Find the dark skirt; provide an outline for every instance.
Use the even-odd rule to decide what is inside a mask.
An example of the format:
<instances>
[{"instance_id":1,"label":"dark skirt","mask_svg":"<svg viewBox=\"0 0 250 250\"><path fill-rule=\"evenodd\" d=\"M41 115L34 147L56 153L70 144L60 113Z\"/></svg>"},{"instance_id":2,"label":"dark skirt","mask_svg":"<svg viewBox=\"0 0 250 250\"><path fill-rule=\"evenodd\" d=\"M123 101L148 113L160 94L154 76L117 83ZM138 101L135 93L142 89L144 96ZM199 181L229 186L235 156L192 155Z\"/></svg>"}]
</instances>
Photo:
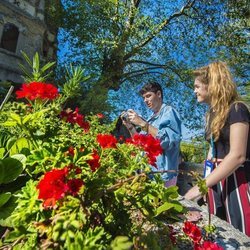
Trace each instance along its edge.
<instances>
[{"instance_id":1,"label":"dark skirt","mask_svg":"<svg viewBox=\"0 0 250 250\"><path fill-rule=\"evenodd\" d=\"M243 165L238 168L235 172L225 179L220 182L216 185L209 189L209 194L210 213L215 215L224 220L225 220L239 230L249 236L250 236L250 161L246 161Z\"/></svg>"}]
</instances>

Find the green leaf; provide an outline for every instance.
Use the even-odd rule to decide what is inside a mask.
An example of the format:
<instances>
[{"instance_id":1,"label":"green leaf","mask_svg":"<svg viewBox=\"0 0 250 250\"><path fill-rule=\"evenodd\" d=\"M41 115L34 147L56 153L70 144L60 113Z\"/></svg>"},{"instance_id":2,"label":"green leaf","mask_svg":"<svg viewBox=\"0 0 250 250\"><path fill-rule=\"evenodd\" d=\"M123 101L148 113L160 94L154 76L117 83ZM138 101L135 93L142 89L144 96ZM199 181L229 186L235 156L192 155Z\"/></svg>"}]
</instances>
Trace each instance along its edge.
<instances>
[{"instance_id":1,"label":"green leaf","mask_svg":"<svg viewBox=\"0 0 250 250\"><path fill-rule=\"evenodd\" d=\"M5 149L4 148L0 148L0 158L3 158L5 153Z\"/></svg>"},{"instance_id":2,"label":"green leaf","mask_svg":"<svg viewBox=\"0 0 250 250\"><path fill-rule=\"evenodd\" d=\"M11 193L9 192L5 193L0 194L0 207L1 207L5 204L7 203L11 196Z\"/></svg>"},{"instance_id":3,"label":"green leaf","mask_svg":"<svg viewBox=\"0 0 250 250\"><path fill-rule=\"evenodd\" d=\"M13 181L22 173L23 169L22 163L19 160L11 158L7 158L3 160L0 160L0 184L3 184L8 183Z\"/></svg>"},{"instance_id":4,"label":"green leaf","mask_svg":"<svg viewBox=\"0 0 250 250\"><path fill-rule=\"evenodd\" d=\"M55 64L55 62L50 62L46 64L41 68L42 73L43 72L45 72Z\"/></svg>"},{"instance_id":5,"label":"green leaf","mask_svg":"<svg viewBox=\"0 0 250 250\"><path fill-rule=\"evenodd\" d=\"M180 212L182 212L184 208L182 205L180 205L182 204L177 201L171 201L171 203L172 203L175 210L175 211Z\"/></svg>"},{"instance_id":6,"label":"green leaf","mask_svg":"<svg viewBox=\"0 0 250 250\"><path fill-rule=\"evenodd\" d=\"M29 58L27 54L23 51L21 51L22 55L27 63L28 63L29 66L32 67L32 62Z\"/></svg>"},{"instance_id":7,"label":"green leaf","mask_svg":"<svg viewBox=\"0 0 250 250\"><path fill-rule=\"evenodd\" d=\"M12 221L10 217L10 216L15 209L16 207L16 202L15 204L16 198L12 196L11 196L9 200L1 207L0 212L0 226L7 227L12 227Z\"/></svg>"},{"instance_id":8,"label":"green leaf","mask_svg":"<svg viewBox=\"0 0 250 250\"><path fill-rule=\"evenodd\" d=\"M174 204L173 203L165 202L165 203L156 209L156 216L157 216L163 212L164 212L173 208L174 206Z\"/></svg>"},{"instance_id":9,"label":"green leaf","mask_svg":"<svg viewBox=\"0 0 250 250\"><path fill-rule=\"evenodd\" d=\"M6 148L8 150L10 150L13 145L15 144L16 140L16 138L11 138L7 141Z\"/></svg>"},{"instance_id":10,"label":"green leaf","mask_svg":"<svg viewBox=\"0 0 250 250\"><path fill-rule=\"evenodd\" d=\"M118 236L112 241L111 245L111 249L114 250L127 250L132 249L130 248L134 245L133 244L129 239L128 237L124 236Z\"/></svg>"},{"instance_id":11,"label":"green leaf","mask_svg":"<svg viewBox=\"0 0 250 250\"><path fill-rule=\"evenodd\" d=\"M15 121L11 121L7 120L6 122L2 123L2 126L9 127L13 127L17 125L17 122Z\"/></svg>"},{"instance_id":12,"label":"green leaf","mask_svg":"<svg viewBox=\"0 0 250 250\"><path fill-rule=\"evenodd\" d=\"M27 158L26 157L24 154L14 154L16 155L12 155L11 158L13 158L19 161L24 165L22 166L25 166Z\"/></svg>"},{"instance_id":13,"label":"green leaf","mask_svg":"<svg viewBox=\"0 0 250 250\"><path fill-rule=\"evenodd\" d=\"M40 62L38 53L36 52L34 57L33 58L33 71L38 72L40 67Z\"/></svg>"},{"instance_id":14,"label":"green leaf","mask_svg":"<svg viewBox=\"0 0 250 250\"><path fill-rule=\"evenodd\" d=\"M6 145L8 141L11 137L12 136L8 133L2 132L0 134L0 147L3 147L3 149Z\"/></svg>"},{"instance_id":15,"label":"green leaf","mask_svg":"<svg viewBox=\"0 0 250 250\"><path fill-rule=\"evenodd\" d=\"M21 152L23 148L31 149L32 146L29 140L23 137L18 139L17 139L10 149L9 148L9 152L11 156L17 154Z\"/></svg>"},{"instance_id":16,"label":"green leaf","mask_svg":"<svg viewBox=\"0 0 250 250\"><path fill-rule=\"evenodd\" d=\"M10 113L10 118L15 121L19 124L21 124L21 118L18 114L14 113Z\"/></svg>"},{"instance_id":17,"label":"green leaf","mask_svg":"<svg viewBox=\"0 0 250 250\"><path fill-rule=\"evenodd\" d=\"M25 124L32 118L33 114L30 114L26 115L23 119L23 124Z\"/></svg>"}]
</instances>

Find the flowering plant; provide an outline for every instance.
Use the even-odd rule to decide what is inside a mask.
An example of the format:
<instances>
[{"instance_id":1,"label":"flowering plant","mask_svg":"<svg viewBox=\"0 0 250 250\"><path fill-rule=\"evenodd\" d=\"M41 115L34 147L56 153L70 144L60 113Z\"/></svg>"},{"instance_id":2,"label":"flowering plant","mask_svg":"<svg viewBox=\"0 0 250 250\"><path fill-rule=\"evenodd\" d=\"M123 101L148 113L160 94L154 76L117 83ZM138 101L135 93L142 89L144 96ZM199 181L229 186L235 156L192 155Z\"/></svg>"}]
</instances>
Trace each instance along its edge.
<instances>
[{"instance_id":1,"label":"flowering plant","mask_svg":"<svg viewBox=\"0 0 250 250\"><path fill-rule=\"evenodd\" d=\"M186 211L177 199L178 197L177 187L165 188L161 177L156 174L152 180L152 168L156 167L156 157L163 152L159 140L149 135L137 135L129 139L116 138L113 133L115 122L108 124L104 123L105 116L101 114L86 116L80 113L79 109L61 109L67 98L78 92L80 83L87 79L80 68L68 70L68 78L60 93L56 86L46 83L36 65L34 76L38 77L39 81L31 81L31 76L27 77L28 81L16 93L16 98L23 101L6 103L0 115L0 249L102 249L173 249L177 246L176 242L180 239L176 232L168 225L181 219L180 215ZM203 239L199 230L195 225L185 222L183 232L192 242L191 247L198 249L218 249L216 245ZM47 70L52 64L42 67ZM37 66L37 59L36 55L34 61Z\"/></svg>"},{"instance_id":2,"label":"flowering plant","mask_svg":"<svg viewBox=\"0 0 250 250\"><path fill-rule=\"evenodd\" d=\"M10 102L5 105L0 115L1 144L0 149L1 162L0 167L0 232L1 238L0 247L4 248L45 249L129 249L133 246L136 250L146 248L157 249L161 244L170 245L169 231L165 221L173 221L178 219L177 215L183 212L183 206L176 200L178 196L177 187L165 188L160 177L156 175L154 179L150 178L151 168L150 164L155 167L156 158L162 151L159 140L147 135L138 135L126 141L116 138L112 133L116 123L104 124L105 117L101 114L86 116L82 115L79 110L61 109L66 99L79 89L79 84L85 79L83 71L76 69L72 69L71 76L60 92L56 86L46 83L46 79L39 78L43 82L35 81L24 83L16 93L16 97L20 102ZM164 243L160 238L164 237Z\"/></svg>"},{"instance_id":3,"label":"flowering plant","mask_svg":"<svg viewBox=\"0 0 250 250\"><path fill-rule=\"evenodd\" d=\"M22 85L21 90L16 91L16 95L17 99L24 98L25 98L28 100L37 100L35 99L42 100L51 100L55 99L58 95L58 89L54 86L51 84L39 82L30 82L32 83L27 83Z\"/></svg>"},{"instance_id":4,"label":"flowering plant","mask_svg":"<svg viewBox=\"0 0 250 250\"><path fill-rule=\"evenodd\" d=\"M189 221L185 221L181 228L177 227L173 227L172 225L169 225L170 233L170 237L172 242L174 246L176 246L181 249L188 249L201 250L210 249L219 250L223 250L223 248L215 242L208 238L205 229L203 232L202 230L198 225L194 223Z\"/></svg>"}]
</instances>

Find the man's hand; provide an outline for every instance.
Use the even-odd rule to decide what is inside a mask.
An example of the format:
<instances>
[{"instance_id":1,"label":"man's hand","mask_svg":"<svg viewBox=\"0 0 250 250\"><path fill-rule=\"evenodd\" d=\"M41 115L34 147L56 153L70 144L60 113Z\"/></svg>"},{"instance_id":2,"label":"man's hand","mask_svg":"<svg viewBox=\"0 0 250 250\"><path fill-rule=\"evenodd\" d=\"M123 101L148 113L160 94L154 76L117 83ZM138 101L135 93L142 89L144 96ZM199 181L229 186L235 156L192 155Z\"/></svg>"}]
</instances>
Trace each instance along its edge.
<instances>
[{"instance_id":1,"label":"man's hand","mask_svg":"<svg viewBox=\"0 0 250 250\"><path fill-rule=\"evenodd\" d=\"M128 117L130 122L137 126L144 127L147 123L142 117L137 114L134 110L130 109L126 112L128 113Z\"/></svg>"},{"instance_id":2,"label":"man's hand","mask_svg":"<svg viewBox=\"0 0 250 250\"><path fill-rule=\"evenodd\" d=\"M122 120L122 123L126 126L128 130L132 130L134 127L134 126L131 122L129 118L128 113L125 111L123 111L120 116Z\"/></svg>"}]
</instances>

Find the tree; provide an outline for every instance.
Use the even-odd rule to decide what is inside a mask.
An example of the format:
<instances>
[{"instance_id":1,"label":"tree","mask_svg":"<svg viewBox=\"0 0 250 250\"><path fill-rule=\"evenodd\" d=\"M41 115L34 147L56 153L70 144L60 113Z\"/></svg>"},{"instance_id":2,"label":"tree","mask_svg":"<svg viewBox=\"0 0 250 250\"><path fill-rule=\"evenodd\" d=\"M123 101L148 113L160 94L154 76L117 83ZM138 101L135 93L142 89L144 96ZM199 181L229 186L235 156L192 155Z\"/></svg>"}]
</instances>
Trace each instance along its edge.
<instances>
[{"instance_id":1,"label":"tree","mask_svg":"<svg viewBox=\"0 0 250 250\"><path fill-rule=\"evenodd\" d=\"M134 81L138 84L138 77L142 80L145 75L152 74L162 74L168 70L177 72L178 70L172 61L159 59L154 54L154 48L161 50L162 47L157 45L154 40L162 43L161 32L170 33L168 26L180 18L187 19L191 11L195 1L187 1L182 5L176 3L169 5L165 11L160 10L165 6L161 3L158 7L156 2L150 14L147 10L152 1L107 1L83 1L79 0L72 3L65 3L65 29L68 33L65 35L65 39L69 41L76 49L76 53L82 52L83 57L81 62L94 76L92 79L92 85L86 87L95 91L88 91L88 96L84 96L85 102L93 104L98 94L99 98L103 93L104 99L107 99L107 94L109 90L118 90L123 82L130 81ZM156 11L160 14L157 16L153 15ZM71 57L75 57L74 50ZM96 107L96 105L88 105L89 106Z\"/></svg>"},{"instance_id":2,"label":"tree","mask_svg":"<svg viewBox=\"0 0 250 250\"><path fill-rule=\"evenodd\" d=\"M145 81L150 77L151 81L155 79L166 87L168 99L179 109L182 116L186 118L186 124L191 127L195 125L203 126L201 115L204 111L204 107L200 107L194 112L190 112L190 108L196 104L192 94L192 88L190 70L195 67L203 65L212 59L225 58L225 53L221 53L222 45L232 59L236 51L226 49L231 44L225 44L226 32L224 28L231 20L227 14L231 7L222 1L211 1L181 0L169 3L164 1L140 0L102 0L77 0L75 1L64 1L64 28L63 41L68 43L70 50L62 63L71 59L75 64L81 63L92 76L89 82L83 86L82 94L80 102L81 110L85 113L111 110L109 99L111 91L116 91L125 86L134 89L139 84ZM126 97L126 102L129 102L130 91Z\"/></svg>"}]
</instances>

